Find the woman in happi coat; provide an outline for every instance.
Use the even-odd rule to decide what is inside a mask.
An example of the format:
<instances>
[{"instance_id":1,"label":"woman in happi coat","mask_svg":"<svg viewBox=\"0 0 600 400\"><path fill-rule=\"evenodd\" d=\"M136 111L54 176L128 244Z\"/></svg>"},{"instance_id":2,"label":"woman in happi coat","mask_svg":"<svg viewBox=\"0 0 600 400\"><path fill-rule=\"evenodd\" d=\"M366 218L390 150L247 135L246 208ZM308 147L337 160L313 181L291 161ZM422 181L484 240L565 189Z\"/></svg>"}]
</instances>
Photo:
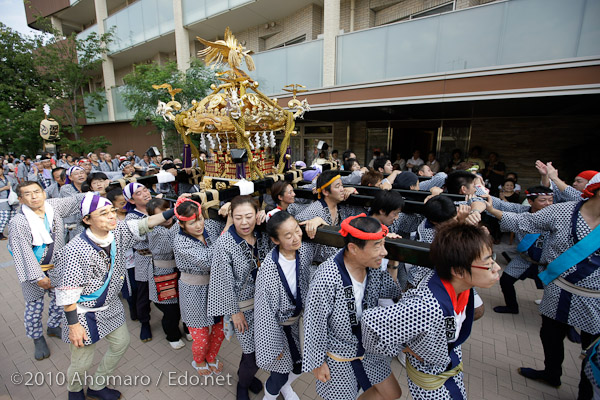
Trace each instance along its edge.
<instances>
[{"instance_id":1,"label":"woman in happi coat","mask_svg":"<svg viewBox=\"0 0 600 400\"><path fill-rule=\"evenodd\" d=\"M269 211L269 217L278 211L285 211L294 216L307 207L307 204L300 204L295 201L296 196L292 184L284 180L281 180L276 182L272 185L270 190L272 198L276 205L275 209Z\"/></svg>"},{"instance_id":2,"label":"woman in happi coat","mask_svg":"<svg viewBox=\"0 0 600 400\"><path fill-rule=\"evenodd\" d=\"M149 298L163 314L161 324L167 340L172 348L176 350L186 346L181 339L182 335L179 324L181 318L177 292L177 274L173 248L173 242L179 232L179 224L174 224L173 217L153 229L147 236L150 249L152 253L152 268L148 278ZM168 201L158 198L154 198L147 203L146 208L148 215L159 214L169 209L170 205Z\"/></svg>"},{"instance_id":3,"label":"woman in happi coat","mask_svg":"<svg viewBox=\"0 0 600 400\"><path fill-rule=\"evenodd\" d=\"M280 392L286 400L298 399L290 384L300 375L302 369L299 333L299 321L303 308L303 301L307 294L316 246L312 243L302 242L302 231L295 218L284 210L274 214L267 222L267 232L276 246L267 256L262 263L257 276L255 294L254 329L261 334L255 336L256 358L258 366L272 373L265 384L265 399L276 399Z\"/></svg>"},{"instance_id":4,"label":"woman in happi coat","mask_svg":"<svg viewBox=\"0 0 600 400\"><path fill-rule=\"evenodd\" d=\"M238 371L237 399L248 400L248 388L254 393L262 391L262 383L254 376L258 370L255 357L254 330L254 303L255 281L260 264L271 248L271 242L266 233L260 233L255 231L258 216L258 205L252 197L245 195L234 198L231 203L230 212L233 223L219 238L211 250L213 254L208 297L208 315L213 317L230 316L233 323L236 335L243 352Z\"/></svg>"},{"instance_id":5,"label":"woman in happi coat","mask_svg":"<svg viewBox=\"0 0 600 400\"><path fill-rule=\"evenodd\" d=\"M204 219L200 203L187 199L182 199L175 207L176 215L179 221L179 231L172 243L176 266L181 273L178 284L179 292L179 303L182 320L189 330L193 340L192 349L193 360L191 365L202 375L219 374L223 368L223 364L216 358L224 337L222 317L215 318L207 315L207 302L211 269L211 254L215 244L223 228L222 224L214 220Z\"/></svg>"},{"instance_id":6,"label":"woman in happi coat","mask_svg":"<svg viewBox=\"0 0 600 400\"><path fill-rule=\"evenodd\" d=\"M124 253L135 241L139 241L149 230L173 216L172 210L140 220L130 221L117 221L116 210L110 201L97 195L89 193L83 199L80 209L86 230L72 240L56 254L53 282L56 287L56 304L64 307L63 329L62 334L63 341L71 345L71 363L67 372L69 399L86 399L82 385L86 382L83 378L92 365L96 343L104 338L109 344L108 349L104 355L87 391L87 396L91 398L116 399L121 396L117 390L107 388L105 384L128 347L130 339L128 330L125 324L124 309L118 296L125 279L126 269L124 261Z\"/></svg>"},{"instance_id":7,"label":"woman in happi coat","mask_svg":"<svg viewBox=\"0 0 600 400\"><path fill-rule=\"evenodd\" d=\"M492 251L493 239L483 228L449 221L438 230L431 246L430 256L435 266L434 270L429 271L414 289L409 289L396 304L386 307L378 307L365 311L361 322L363 342L366 351L392 356L396 356L403 351L407 353L406 365L409 389L413 398L438 400L445 399L466 399L466 390L464 385L461 344L469 337L473 321L474 307L473 286L489 288L499 280L500 267L495 261L495 255Z\"/></svg>"}]
</instances>

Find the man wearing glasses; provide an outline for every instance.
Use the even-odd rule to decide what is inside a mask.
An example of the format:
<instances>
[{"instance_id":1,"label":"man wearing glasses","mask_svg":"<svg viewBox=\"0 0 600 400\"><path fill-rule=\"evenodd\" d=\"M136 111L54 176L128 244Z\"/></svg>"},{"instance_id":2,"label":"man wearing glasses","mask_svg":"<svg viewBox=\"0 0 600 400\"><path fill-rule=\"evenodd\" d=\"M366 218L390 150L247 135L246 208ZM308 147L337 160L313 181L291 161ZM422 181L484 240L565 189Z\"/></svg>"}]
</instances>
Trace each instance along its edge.
<instances>
[{"instance_id":1,"label":"man wearing glasses","mask_svg":"<svg viewBox=\"0 0 600 400\"><path fill-rule=\"evenodd\" d=\"M470 336L474 311L474 300L473 287L490 288L499 280L500 267L495 261L495 255L492 251L493 239L483 228L463 223L449 222L440 227L431 246L430 257L435 267L427 273L415 289L408 290L397 303L386 307L378 307L365 310L361 320L363 344L366 351L395 357L401 352L407 353L406 362L409 389L414 399L467 399L464 382L461 345Z\"/></svg>"},{"instance_id":2,"label":"man wearing glasses","mask_svg":"<svg viewBox=\"0 0 600 400\"><path fill-rule=\"evenodd\" d=\"M54 266L54 254L65 245L64 236L65 225L63 219L77 212L79 204L83 198L82 194L60 199L47 199L46 194L38 182L30 181L25 181L17 185L16 191L22 209L11 220L9 226L9 248L13 256L17 275L20 282L25 301L24 323L27 337L34 339L36 360L41 360L50 356L50 351L43 335L42 314L44 307L44 298L46 294L50 298L47 335L60 337L60 323L62 312L55 304L55 293L50 281L49 274Z\"/></svg>"}]
</instances>

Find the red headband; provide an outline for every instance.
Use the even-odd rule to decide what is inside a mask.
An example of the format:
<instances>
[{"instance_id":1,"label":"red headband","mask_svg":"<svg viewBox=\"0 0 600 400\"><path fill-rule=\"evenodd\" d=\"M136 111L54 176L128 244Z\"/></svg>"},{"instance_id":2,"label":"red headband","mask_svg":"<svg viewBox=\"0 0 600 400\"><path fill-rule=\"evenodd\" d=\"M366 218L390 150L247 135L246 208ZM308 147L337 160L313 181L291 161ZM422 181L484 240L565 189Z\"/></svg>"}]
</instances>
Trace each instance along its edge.
<instances>
[{"instance_id":1,"label":"red headband","mask_svg":"<svg viewBox=\"0 0 600 400\"><path fill-rule=\"evenodd\" d=\"M188 198L179 198L176 203L175 205L174 212L179 221L187 222L188 221L194 220L198 218L198 214L195 213L191 216L187 217L180 216L177 211L178 206L185 202L190 202L194 204L198 207L199 212L201 212L201 204L195 201Z\"/></svg>"},{"instance_id":2,"label":"red headband","mask_svg":"<svg viewBox=\"0 0 600 400\"><path fill-rule=\"evenodd\" d=\"M581 194L582 198L590 198L594 196L594 191L597 191L595 190L600 189L600 183L595 183L593 184L588 184Z\"/></svg>"},{"instance_id":3,"label":"red headband","mask_svg":"<svg viewBox=\"0 0 600 400\"><path fill-rule=\"evenodd\" d=\"M366 240L378 240L382 239L386 237L388 233L388 229L385 225L381 224L381 231L374 233L370 233L362 231L357 228L350 225L351 221L357 218L366 217L366 213L361 213L361 214L354 216L346 218L341 224L341 228L339 232L344 238L349 234L353 237L357 239Z\"/></svg>"},{"instance_id":4,"label":"red headband","mask_svg":"<svg viewBox=\"0 0 600 400\"><path fill-rule=\"evenodd\" d=\"M592 170L585 170L587 171L583 171L578 174L577 177L580 177L588 181L589 181L599 172Z\"/></svg>"}]
</instances>

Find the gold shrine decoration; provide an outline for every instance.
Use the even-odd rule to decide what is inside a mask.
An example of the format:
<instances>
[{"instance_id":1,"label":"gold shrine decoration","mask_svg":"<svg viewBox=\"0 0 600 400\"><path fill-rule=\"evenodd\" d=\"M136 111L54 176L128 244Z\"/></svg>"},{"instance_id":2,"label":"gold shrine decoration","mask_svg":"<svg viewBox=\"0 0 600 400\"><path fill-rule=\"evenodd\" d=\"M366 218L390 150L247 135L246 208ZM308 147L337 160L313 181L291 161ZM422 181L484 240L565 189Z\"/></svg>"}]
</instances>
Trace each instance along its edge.
<instances>
[{"instance_id":1,"label":"gold shrine decoration","mask_svg":"<svg viewBox=\"0 0 600 400\"><path fill-rule=\"evenodd\" d=\"M276 99L272 99L258 90L259 83L250 78L241 68L244 61L249 71L255 70L255 66L250 52L243 48L227 26L223 40L210 41L200 38L196 38L207 47L197 54L212 68L227 64L231 69L215 73L220 83L211 85L212 93L199 101L193 100L191 108L181 111L181 104L175 101L175 95L182 89L173 89L170 84L152 85L156 89L167 89L172 99L167 103L160 102L156 112L166 120L173 121L176 129L186 144L190 145L193 156L199 160L199 151L192 142L191 135L201 135L201 147L216 150L217 144L220 152L220 177L227 173L227 166L232 162L228 155L229 145L245 149L248 155L247 165L253 179L264 177L267 164L263 156L264 150L275 145L274 132L282 131L284 135L280 150L280 158L276 169L278 173L282 173L285 167L287 149L295 126L294 119L302 117L309 108L307 100L300 101L296 99L296 94L306 91L304 86L296 84L286 86L284 90L293 93L293 98L287 105L296 111L292 112L279 106ZM221 150L226 145L227 152ZM266 132L270 132L270 141Z\"/></svg>"}]
</instances>

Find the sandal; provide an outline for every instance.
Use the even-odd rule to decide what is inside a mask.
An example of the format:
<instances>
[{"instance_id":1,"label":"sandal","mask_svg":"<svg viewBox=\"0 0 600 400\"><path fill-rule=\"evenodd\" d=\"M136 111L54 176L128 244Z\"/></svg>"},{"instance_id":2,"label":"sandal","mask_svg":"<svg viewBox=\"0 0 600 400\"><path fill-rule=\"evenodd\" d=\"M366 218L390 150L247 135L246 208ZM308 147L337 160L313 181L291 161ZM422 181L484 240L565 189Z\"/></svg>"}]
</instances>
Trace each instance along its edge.
<instances>
[{"instance_id":1,"label":"sandal","mask_svg":"<svg viewBox=\"0 0 600 400\"><path fill-rule=\"evenodd\" d=\"M223 363L221 363L217 358L214 363L207 362L207 364L210 368L213 374L220 375L223 370Z\"/></svg>"},{"instance_id":2,"label":"sandal","mask_svg":"<svg viewBox=\"0 0 600 400\"><path fill-rule=\"evenodd\" d=\"M196 370L200 376L208 376L212 374L211 368L207 362L205 366L198 366L195 361L192 361L192 365Z\"/></svg>"}]
</instances>

